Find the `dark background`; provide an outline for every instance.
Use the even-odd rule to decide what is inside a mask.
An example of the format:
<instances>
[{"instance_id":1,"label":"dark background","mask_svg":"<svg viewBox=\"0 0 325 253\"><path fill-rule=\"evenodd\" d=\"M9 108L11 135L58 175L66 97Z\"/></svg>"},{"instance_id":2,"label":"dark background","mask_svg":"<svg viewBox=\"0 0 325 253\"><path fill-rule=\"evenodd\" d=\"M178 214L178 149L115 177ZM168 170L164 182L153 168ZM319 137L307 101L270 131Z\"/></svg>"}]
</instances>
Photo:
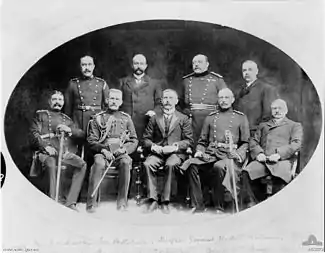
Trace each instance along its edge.
<instances>
[{"instance_id":1,"label":"dark background","mask_svg":"<svg viewBox=\"0 0 325 253\"><path fill-rule=\"evenodd\" d=\"M66 90L69 79L79 76L79 57L90 52L95 58L95 75L106 80L110 87L116 87L119 78L131 73L130 63L134 53L142 53L147 57L148 65L148 74L155 78L167 80L168 86L179 90L182 76L192 72L191 65L193 56L199 53L208 55L210 64L210 70L221 74L230 88L236 91L242 83L241 66L242 61L248 58L253 58L259 62L260 68L260 77L277 87L281 97L287 101L289 112L287 116L292 120L302 122L304 129L304 138L302 150L300 157L300 168L303 168L311 157L317 145L321 130L321 105L315 88L306 74L293 60L280 50L266 42L248 34L227 27L206 23L190 21L148 21L129 23L110 27L89 33L68 42L50 52L28 70L18 83L12 94L7 107L5 117L5 134L8 148L15 163L24 175L28 175L31 159L28 137L31 120L36 110L47 108L47 97L49 90L54 89Z\"/></svg>"}]
</instances>

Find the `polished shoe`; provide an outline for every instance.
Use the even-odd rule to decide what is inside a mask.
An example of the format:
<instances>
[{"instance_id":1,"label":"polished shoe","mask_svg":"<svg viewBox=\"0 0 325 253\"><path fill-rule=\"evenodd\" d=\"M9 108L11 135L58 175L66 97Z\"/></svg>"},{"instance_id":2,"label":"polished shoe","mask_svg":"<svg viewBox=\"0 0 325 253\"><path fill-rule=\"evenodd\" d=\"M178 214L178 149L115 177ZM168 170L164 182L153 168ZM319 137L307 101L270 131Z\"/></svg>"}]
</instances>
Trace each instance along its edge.
<instances>
[{"instance_id":1,"label":"polished shoe","mask_svg":"<svg viewBox=\"0 0 325 253\"><path fill-rule=\"evenodd\" d=\"M76 204L70 204L72 205L68 205L67 207L77 212L79 212L79 211L76 206Z\"/></svg>"},{"instance_id":2,"label":"polished shoe","mask_svg":"<svg viewBox=\"0 0 325 253\"><path fill-rule=\"evenodd\" d=\"M93 206L89 206L91 207L87 207L86 210L88 213L95 213L96 212L96 208Z\"/></svg>"},{"instance_id":3,"label":"polished shoe","mask_svg":"<svg viewBox=\"0 0 325 253\"><path fill-rule=\"evenodd\" d=\"M118 211L123 212L127 211L127 207L124 205L120 205L122 206L118 206L117 209Z\"/></svg>"},{"instance_id":4,"label":"polished shoe","mask_svg":"<svg viewBox=\"0 0 325 253\"><path fill-rule=\"evenodd\" d=\"M171 213L170 212L170 210L168 204L163 204L161 208L162 212L162 213L167 214Z\"/></svg>"},{"instance_id":5,"label":"polished shoe","mask_svg":"<svg viewBox=\"0 0 325 253\"><path fill-rule=\"evenodd\" d=\"M153 201L148 208L148 211L149 213L152 212L158 208L158 202L157 201Z\"/></svg>"}]
</instances>

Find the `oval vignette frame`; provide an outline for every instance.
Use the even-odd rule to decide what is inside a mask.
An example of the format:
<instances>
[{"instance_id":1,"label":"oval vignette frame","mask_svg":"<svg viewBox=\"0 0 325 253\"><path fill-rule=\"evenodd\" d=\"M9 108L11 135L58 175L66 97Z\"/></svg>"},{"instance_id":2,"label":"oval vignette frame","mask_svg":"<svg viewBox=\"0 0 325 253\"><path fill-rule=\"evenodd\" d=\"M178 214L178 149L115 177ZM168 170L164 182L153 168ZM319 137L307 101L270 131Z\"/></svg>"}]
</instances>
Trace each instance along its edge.
<instances>
[{"instance_id":1,"label":"oval vignette frame","mask_svg":"<svg viewBox=\"0 0 325 253\"><path fill-rule=\"evenodd\" d=\"M321 134L322 118L321 104L316 89L303 69L281 50L254 36L235 29L215 24L198 21L172 20L148 20L120 24L111 26L90 32L73 39L54 49L44 56L25 73L18 83L12 93L6 109L5 120L5 135L8 148L13 160L24 176L28 178L38 189L42 188L36 181L30 180L28 176L31 155L26 139L28 127L35 111L39 109L47 109L45 97L49 90L54 89L64 90L67 86L70 79L79 75L78 61L81 55L87 53L94 55L96 64L95 75L105 79L110 87L117 87L118 79L130 73L130 61L134 53L142 53L148 58L148 74L153 77L167 81L169 87L178 90L180 81L183 76L191 72L190 64L193 56L199 53L206 54L209 58L210 65L209 69L223 75L226 82L231 89L236 91L242 81L241 74L241 62L248 58L258 59L262 66L261 76L277 88L282 98L287 101L289 110L288 118L302 123L304 128L304 141L299 163L300 168L304 168L312 156L317 146ZM17 138L9 140L8 136L13 136L13 132ZM26 126L22 132L18 131L22 125Z\"/></svg>"}]
</instances>

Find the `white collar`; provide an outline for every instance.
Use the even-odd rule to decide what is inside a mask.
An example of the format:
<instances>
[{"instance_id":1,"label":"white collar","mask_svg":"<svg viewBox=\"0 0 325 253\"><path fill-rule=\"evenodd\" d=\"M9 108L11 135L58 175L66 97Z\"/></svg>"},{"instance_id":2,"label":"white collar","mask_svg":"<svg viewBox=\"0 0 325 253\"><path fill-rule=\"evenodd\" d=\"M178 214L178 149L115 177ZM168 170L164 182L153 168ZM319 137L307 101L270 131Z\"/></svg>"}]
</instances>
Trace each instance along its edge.
<instances>
[{"instance_id":1,"label":"white collar","mask_svg":"<svg viewBox=\"0 0 325 253\"><path fill-rule=\"evenodd\" d=\"M143 73L140 75L133 74L133 76L134 76L136 80L141 80L141 78L146 74L144 73Z\"/></svg>"},{"instance_id":2,"label":"white collar","mask_svg":"<svg viewBox=\"0 0 325 253\"><path fill-rule=\"evenodd\" d=\"M246 87L250 87L257 79L254 80L248 83L246 83Z\"/></svg>"}]
</instances>

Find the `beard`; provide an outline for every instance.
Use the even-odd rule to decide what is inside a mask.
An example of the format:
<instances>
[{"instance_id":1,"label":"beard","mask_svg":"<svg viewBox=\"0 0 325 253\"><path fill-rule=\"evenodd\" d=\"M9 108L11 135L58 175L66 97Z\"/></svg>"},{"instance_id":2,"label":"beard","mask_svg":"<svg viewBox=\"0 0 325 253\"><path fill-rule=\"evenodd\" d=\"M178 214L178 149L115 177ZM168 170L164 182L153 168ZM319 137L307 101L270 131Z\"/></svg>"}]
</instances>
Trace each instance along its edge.
<instances>
[{"instance_id":1,"label":"beard","mask_svg":"<svg viewBox=\"0 0 325 253\"><path fill-rule=\"evenodd\" d=\"M138 75L142 75L144 72L142 69L138 68L134 70L134 74Z\"/></svg>"}]
</instances>

